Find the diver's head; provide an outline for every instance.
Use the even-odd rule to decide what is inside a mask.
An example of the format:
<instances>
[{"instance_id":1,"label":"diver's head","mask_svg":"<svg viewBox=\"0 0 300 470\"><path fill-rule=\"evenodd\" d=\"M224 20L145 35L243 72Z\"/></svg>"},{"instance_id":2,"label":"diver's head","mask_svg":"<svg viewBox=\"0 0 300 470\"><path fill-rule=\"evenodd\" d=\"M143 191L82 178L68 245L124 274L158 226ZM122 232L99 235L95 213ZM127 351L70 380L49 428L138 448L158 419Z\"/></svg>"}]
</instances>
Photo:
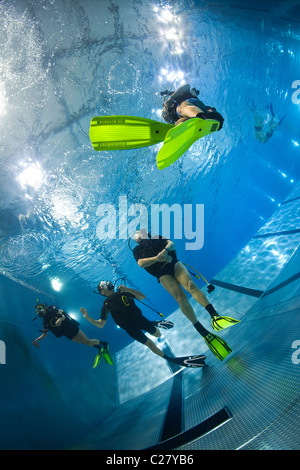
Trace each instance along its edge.
<instances>
[{"instance_id":1,"label":"diver's head","mask_svg":"<svg viewBox=\"0 0 300 470\"><path fill-rule=\"evenodd\" d=\"M101 295L107 296L112 295L110 294L114 292L114 286L111 281L100 281L97 287L98 291Z\"/></svg>"},{"instance_id":2,"label":"diver's head","mask_svg":"<svg viewBox=\"0 0 300 470\"><path fill-rule=\"evenodd\" d=\"M139 229L141 230L137 230L133 235L132 238L136 243L140 243L142 240L147 239L149 238L149 234L148 234L147 230L143 229Z\"/></svg>"},{"instance_id":3,"label":"diver's head","mask_svg":"<svg viewBox=\"0 0 300 470\"><path fill-rule=\"evenodd\" d=\"M43 304L38 304L35 306L35 310L38 317L42 317L46 312L47 310L47 306Z\"/></svg>"}]
</instances>

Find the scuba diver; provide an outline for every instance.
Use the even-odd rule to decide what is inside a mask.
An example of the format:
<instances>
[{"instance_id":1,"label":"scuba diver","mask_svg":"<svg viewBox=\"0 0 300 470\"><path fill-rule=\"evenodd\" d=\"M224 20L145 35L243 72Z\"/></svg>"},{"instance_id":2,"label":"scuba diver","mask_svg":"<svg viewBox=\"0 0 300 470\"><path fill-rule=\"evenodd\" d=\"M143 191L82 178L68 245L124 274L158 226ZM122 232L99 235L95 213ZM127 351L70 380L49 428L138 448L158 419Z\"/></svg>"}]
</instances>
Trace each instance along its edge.
<instances>
[{"instance_id":1,"label":"scuba diver","mask_svg":"<svg viewBox=\"0 0 300 470\"><path fill-rule=\"evenodd\" d=\"M179 305L181 310L197 331L204 339L208 346L218 359L222 360L232 351L224 340L205 329L202 324L198 321L193 308L190 303L183 289L190 293L197 302L206 309L211 318L212 327L217 331L228 327L239 322L239 321L232 318L218 315L212 304L208 300L203 292L197 287L183 263L178 260L175 248L175 243L161 236L151 237L146 230L142 229L135 232L132 238L138 244L133 250L133 255L139 266L145 269L148 273L157 278L158 282L171 294Z\"/></svg>"},{"instance_id":2,"label":"scuba diver","mask_svg":"<svg viewBox=\"0 0 300 470\"><path fill-rule=\"evenodd\" d=\"M145 295L134 289L121 285L114 292L114 284L110 281L102 281L97 285L98 293L106 298L103 304L99 320L92 319L85 308L80 308L81 313L89 322L99 328L103 328L107 320L108 314L111 313L113 319L117 325L123 329L135 340L146 346L155 354L170 362L186 367L203 367L205 364L205 356L203 355L181 357L179 358L167 356L151 339L146 336L144 332L147 332L157 338L161 337L160 328L165 329L173 328L174 324L168 320L151 321L142 315L142 313L135 303L135 299L140 300L145 299Z\"/></svg>"},{"instance_id":3,"label":"scuba diver","mask_svg":"<svg viewBox=\"0 0 300 470\"><path fill-rule=\"evenodd\" d=\"M96 116L92 118L89 131L89 136L95 151L118 150L130 149L150 146L163 142L156 156L157 169L162 170L170 166L184 154L198 140L222 129L224 118L218 113L214 107L206 106L198 97L199 91L194 88L190 90L190 85L186 84L174 92L166 90L160 93L165 96L162 112L162 117L167 123L139 117L122 115L110 116Z\"/></svg>"},{"instance_id":4,"label":"scuba diver","mask_svg":"<svg viewBox=\"0 0 300 470\"><path fill-rule=\"evenodd\" d=\"M255 136L258 141L259 142L264 144L271 138L275 130L282 122L286 116L286 114L279 120L275 115L272 104L271 102L270 107L271 117L266 122L264 117L257 112L254 103L253 103L251 107L252 113L253 111Z\"/></svg>"},{"instance_id":5,"label":"scuba diver","mask_svg":"<svg viewBox=\"0 0 300 470\"><path fill-rule=\"evenodd\" d=\"M190 85L186 84L178 88L175 92L166 90L160 93L162 96L165 95L162 113L163 119L168 123L178 125L189 119L197 117L205 120L212 119L220 122L219 130L223 127L224 118L216 110L216 108L206 105L198 99L199 91L194 88L190 89ZM167 100L167 96L170 96Z\"/></svg>"},{"instance_id":6,"label":"scuba diver","mask_svg":"<svg viewBox=\"0 0 300 470\"><path fill-rule=\"evenodd\" d=\"M68 315L68 314L54 305L48 307L46 304L38 303L35 308L37 316L34 320L40 317L43 321L43 328L42 335L33 341L34 345L39 348L38 342L44 338L50 330L56 337L64 336L73 341L79 343L99 349L99 350L108 348L108 343L97 339L89 339L79 328L79 323Z\"/></svg>"}]
</instances>

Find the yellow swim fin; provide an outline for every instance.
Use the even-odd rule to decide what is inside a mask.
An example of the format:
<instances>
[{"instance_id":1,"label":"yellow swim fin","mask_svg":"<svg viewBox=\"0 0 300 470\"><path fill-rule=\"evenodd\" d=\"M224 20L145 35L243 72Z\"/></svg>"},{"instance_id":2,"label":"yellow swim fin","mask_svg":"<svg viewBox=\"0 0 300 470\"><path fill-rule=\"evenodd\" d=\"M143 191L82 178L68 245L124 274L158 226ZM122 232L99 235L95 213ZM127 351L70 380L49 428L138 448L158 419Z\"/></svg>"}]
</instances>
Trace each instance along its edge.
<instances>
[{"instance_id":1,"label":"yellow swim fin","mask_svg":"<svg viewBox=\"0 0 300 470\"><path fill-rule=\"evenodd\" d=\"M185 121L169 130L164 140L164 144L157 154L157 167L161 170L169 166L173 163L188 150L189 147L200 138L218 130L220 126L219 121L197 118L192 118Z\"/></svg>"},{"instance_id":2,"label":"yellow swim fin","mask_svg":"<svg viewBox=\"0 0 300 470\"><path fill-rule=\"evenodd\" d=\"M109 351L109 347L107 344L107 347L102 349L102 354L104 359L106 363L110 365L114 365L114 362L112 357Z\"/></svg>"},{"instance_id":3,"label":"yellow swim fin","mask_svg":"<svg viewBox=\"0 0 300 470\"><path fill-rule=\"evenodd\" d=\"M168 132L175 125L163 123L149 119L130 116L117 115L111 116L93 117L90 124L89 134L94 150L98 151L113 150L121 150L137 148L153 145L164 141L165 137Z\"/></svg>"},{"instance_id":4,"label":"yellow swim fin","mask_svg":"<svg viewBox=\"0 0 300 470\"><path fill-rule=\"evenodd\" d=\"M98 365L102 357L102 349L101 349L96 356L94 361L93 368L96 368Z\"/></svg>"},{"instance_id":5,"label":"yellow swim fin","mask_svg":"<svg viewBox=\"0 0 300 470\"><path fill-rule=\"evenodd\" d=\"M219 331L234 325L240 322L240 321L230 317L226 316L215 316L211 318L211 322L212 326L215 331Z\"/></svg>"},{"instance_id":6,"label":"yellow swim fin","mask_svg":"<svg viewBox=\"0 0 300 470\"><path fill-rule=\"evenodd\" d=\"M203 337L207 345L214 355L221 361L223 361L232 351L228 344L227 344L225 340L214 334L209 332L208 333L207 335Z\"/></svg>"}]
</instances>

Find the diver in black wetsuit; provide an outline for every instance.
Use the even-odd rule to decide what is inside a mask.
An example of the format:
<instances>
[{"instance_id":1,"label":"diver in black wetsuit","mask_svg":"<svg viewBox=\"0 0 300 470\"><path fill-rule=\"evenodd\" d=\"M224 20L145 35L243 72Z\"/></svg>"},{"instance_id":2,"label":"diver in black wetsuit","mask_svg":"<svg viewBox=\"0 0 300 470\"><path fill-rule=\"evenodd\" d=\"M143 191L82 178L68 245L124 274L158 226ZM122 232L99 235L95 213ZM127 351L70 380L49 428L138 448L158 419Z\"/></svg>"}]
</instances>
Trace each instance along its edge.
<instances>
[{"instance_id":1,"label":"diver in black wetsuit","mask_svg":"<svg viewBox=\"0 0 300 470\"><path fill-rule=\"evenodd\" d=\"M80 310L84 317L92 324L100 328L104 328L109 312L116 324L126 331L132 338L146 346L159 356L164 357L164 353L156 346L157 345L142 332L145 331L157 338L161 336L160 326L167 329L173 327L173 323L166 321L157 322L148 320L142 313L135 303L134 299L142 300L145 299L145 295L138 291L122 285L118 287L117 292L114 292L114 285L110 282L101 281L98 286L98 290L100 294L106 297L101 310L100 319L95 320L89 316L85 308L81 308Z\"/></svg>"},{"instance_id":2,"label":"diver in black wetsuit","mask_svg":"<svg viewBox=\"0 0 300 470\"><path fill-rule=\"evenodd\" d=\"M157 338L161 336L159 328L166 329L170 329L175 325L171 322L166 320L156 321L151 321L142 315L142 313L135 303L135 299L140 300L145 299L145 295L138 291L122 285L118 287L117 292L114 291L114 285L109 281L101 281L98 286L98 292L106 298L103 304L99 321L90 317L86 309L82 308L80 310L84 317L92 324L100 328L104 328L109 312L116 324L126 331L132 338L148 347L152 352L166 360L180 365L186 367L203 367L205 364L205 355L177 358L168 356L149 338L145 335L144 331Z\"/></svg>"},{"instance_id":3,"label":"diver in black wetsuit","mask_svg":"<svg viewBox=\"0 0 300 470\"><path fill-rule=\"evenodd\" d=\"M250 108L253 112L254 122L255 136L258 141L263 144L267 142L272 136L275 130L282 122L286 118L286 114L279 120L275 115L272 103L270 103L270 110L271 116L265 116L257 111L256 107L253 100L253 102Z\"/></svg>"},{"instance_id":4,"label":"diver in black wetsuit","mask_svg":"<svg viewBox=\"0 0 300 470\"><path fill-rule=\"evenodd\" d=\"M32 343L37 347L40 347L38 343L41 340L47 335L48 331L50 331L57 337L64 336L75 342L98 348L107 347L107 342L94 339L90 340L79 328L79 323L68 315L68 314L54 305L50 306L43 304L37 304L35 308L38 317L42 318L43 322L43 334Z\"/></svg>"},{"instance_id":5,"label":"diver in black wetsuit","mask_svg":"<svg viewBox=\"0 0 300 470\"><path fill-rule=\"evenodd\" d=\"M219 130L222 128L224 120L220 113L218 113L214 107L206 106L198 97L199 91L194 88L190 90L190 85L186 84L177 89L174 93L167 90L160 93L171 97L164 101L162 115L163 119L168 123L177 125L191 118L198 117L205 120L210 119L220 122Z\"/></svg>"},{"instance_id":6,"label":"diver in black wetsuit","mask_svg":"<svg viewBox=\"0 0 300 470\"><path fill-rule=\"evenodd\" d=\"M175 249L175 243L162 237L162 236L149 238L149 234L144 230L138 230L132 237L138 245L133 250L133 255L139 266L158 279L162 286L174 297L183 313L190 321L199 333L204 337L207 332L198 321L193 309L183 289L190 293L195 300L206 309L212 318L219 315L204 294L193 281L185 266L177 259L177 255Z\"/></svg>"}]
</instances>

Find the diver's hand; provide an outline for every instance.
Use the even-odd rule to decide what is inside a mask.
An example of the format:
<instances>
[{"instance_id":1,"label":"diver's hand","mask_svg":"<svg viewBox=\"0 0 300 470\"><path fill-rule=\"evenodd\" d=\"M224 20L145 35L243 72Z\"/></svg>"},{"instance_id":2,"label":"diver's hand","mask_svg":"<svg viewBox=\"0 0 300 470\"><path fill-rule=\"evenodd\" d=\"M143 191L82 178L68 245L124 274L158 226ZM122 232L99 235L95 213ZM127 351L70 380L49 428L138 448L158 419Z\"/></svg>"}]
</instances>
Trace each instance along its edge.
<instances>
[{"instance_id":1,"label":"diver's hand","mask_svg":"<svg viewBox=\"0 0 300 470\"><path fill-rule=\"evenodd\" d=\"M165 249L163 250L158 254L156 258L158 262L165 262L167 260L168 254L167 250Z\"/></svg>"},{"instance_id":2,"label":"diver's hand","mask_svg":"<svg viewBox=\"0 0 300 470\"><path fill-rule=\"evenodd\" d=\"M168 254L164 262L164 263L163 267L166 263L167 264L172 262L172 257L169 255Z\"/></svg>"},{"instance_id":3,"label":"diver's hand","mask_svg":"<svg viewBox=\"0 0 300 470\"><path fill-rule=\"evenodd\" d=\"M80 308L80 311L84 317L85 318L89 317L88 316L88 313L86 309L84 308Z\"/></svg>"}]
</instances>

